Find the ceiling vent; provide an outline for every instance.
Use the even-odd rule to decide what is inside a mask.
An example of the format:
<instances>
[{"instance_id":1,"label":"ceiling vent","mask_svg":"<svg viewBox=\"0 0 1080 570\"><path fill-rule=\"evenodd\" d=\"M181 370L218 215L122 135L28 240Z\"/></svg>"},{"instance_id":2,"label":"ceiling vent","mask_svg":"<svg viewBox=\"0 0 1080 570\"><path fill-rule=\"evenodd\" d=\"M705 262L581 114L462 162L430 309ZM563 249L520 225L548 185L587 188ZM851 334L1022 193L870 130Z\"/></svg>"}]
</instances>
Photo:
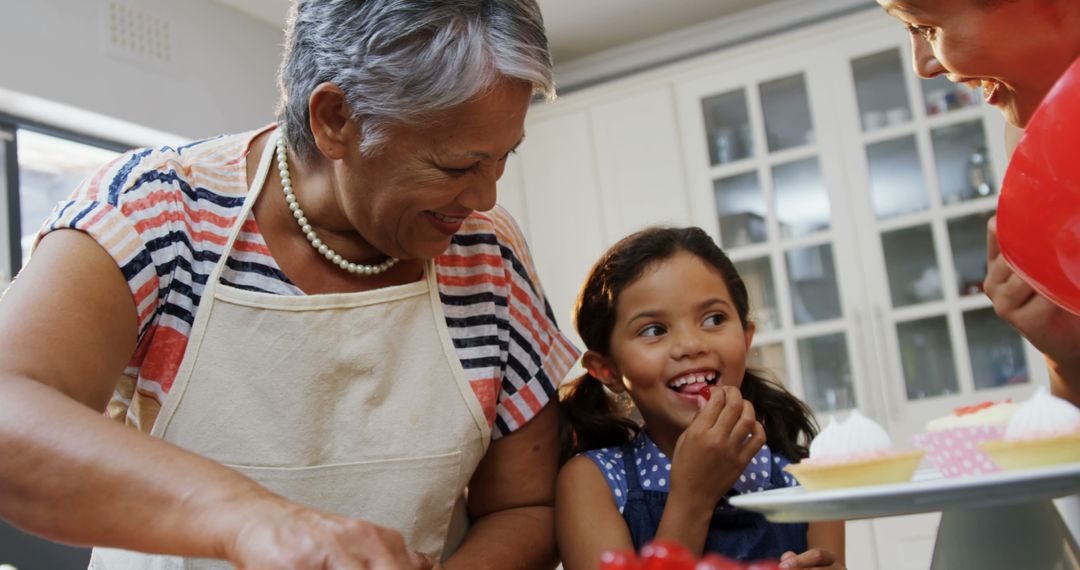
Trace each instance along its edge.
<instances>
[{"instance_id":1,"label":"ceiling vent","mask_svg":"<svg viewBox=\"0 0 1080 570\"><path fill-rule=\"evenodd\" d=\"M175 54L173 40L173 30L170 21L159 12L153 12L146 9L147 1L139 4L122 0L101 0L101 35L103 48L106 54L164 71L172 69Z\"/></svg>"}]
</instances>

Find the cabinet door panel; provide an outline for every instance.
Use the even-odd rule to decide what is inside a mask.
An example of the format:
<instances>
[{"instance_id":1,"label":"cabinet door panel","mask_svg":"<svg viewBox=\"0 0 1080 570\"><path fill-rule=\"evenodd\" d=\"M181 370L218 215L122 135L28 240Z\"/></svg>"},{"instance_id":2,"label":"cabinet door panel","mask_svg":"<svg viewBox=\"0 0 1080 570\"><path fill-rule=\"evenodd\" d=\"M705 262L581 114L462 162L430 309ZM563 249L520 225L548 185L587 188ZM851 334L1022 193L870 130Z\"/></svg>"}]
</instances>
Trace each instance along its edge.
<instances>
[{"instance_id":1,"label":"cabinet door panel","mask_svg":"<svg viewBox=\"0 0 1080 570\"><path fill-rule=\"evenodd\" d=\"M522 171L526 185L525 203L532 241L530 245L538 271L558 321L568 333L572 330L571 312L579 289L588 271L605 247L603 231L603 212L595 175L595 157L592 149L589 122L583 111L528 124L527 136L520 153Z\"/></svg>"},{"instance_id":2,"label":"cabinet door panel","mask_svg":"<svg viewBox=\"0 0 1080 570\"><path fill-rule=\"evenodd\" d=\"M628 98L596 105L591 112L598 176L600 184L607 239L611 243L644 226L659 224L686 225L690 222L685 180L683 176L678 126L675 120L674 102L669 88L646 91Z\"/></svg>"},{"instance_id":3,"label":"cabinet door panel","mask_svg":"<svg viewBox=\"0 0 1080 570\"><path fill-rule=\"evenodd\" d=\"M530 231L525 193L524 180L521 165L521 158L517 155L511 155L507 160L503 175L498 182L497 188L498 196L497 203L504 208L514 217L526 238L532 244L532 236Z\"/></svg>"},{"instance_id":4,"label":"cabinet door panel","mask_svg":"<svg viewBox=\"0 0 1080 570\"><path fill-rule=\"evenodd\" d=\"M950 412L951 408L988 399L1025 398L1032 388L1028 364L1031 352L1019 336L994 315L980 287L985 274L986 222L993 214L1004 161L999 111L986 105L967 86L957 86L939 78L925 83L911 73L909 44L902 30L862 31L837 41L835 61L844 61L845 74L837 88L835 124L844 132L844 147L868 300L866 312L875 316L872 325L880 349L870 356L878 363L889 429L894 441L906 442L910 435L923 431L927 420Z\"/></svg>"}]
</instances>

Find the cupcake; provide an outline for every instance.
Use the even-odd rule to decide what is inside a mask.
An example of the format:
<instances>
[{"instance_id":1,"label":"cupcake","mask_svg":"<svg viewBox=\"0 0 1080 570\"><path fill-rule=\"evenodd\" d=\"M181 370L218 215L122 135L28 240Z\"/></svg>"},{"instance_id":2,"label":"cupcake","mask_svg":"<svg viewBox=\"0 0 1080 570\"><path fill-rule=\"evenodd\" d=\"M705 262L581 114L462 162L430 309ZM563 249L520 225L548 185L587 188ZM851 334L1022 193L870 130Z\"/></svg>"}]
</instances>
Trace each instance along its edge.
<instances>
[{"instance_id":1,"label":"cupcake","mask_svg":"<svg viewBox=\"0 0 1080 570\"><path fill-rule=\"evenodd\" d=\"M923 456L924 451L913 451L903 452L894 450L887 432L878 424L854 409L844 421L838 422L830 417L829 423L810 444L809 457L799 463L785 467L806 489L815 490L872 485L908 481Z\"/></svg>"},{"instance_id":2,"label":"cupcake","mask_svg":"<svg viewBox=\"0 0 1080 570\"><path fill-rule=\"evenodd\" d=\"M979 449L979 443L1001 439L1005 432L1006 425L1017 409L1017 405L1008 400L1003 402L987 402L955 409L952 414L931 420L926 427L926 433L914 435L910 440L914 447L926 451L928 459L943 476L950 478L959 478L995 473L1001 470L991 457Z\"/></svg>"},{"instance_id":3,"label":"cupcake","mask_svg":"<svg viewBox=\"0 0 1080 570\"><path fill-rule=\"evenodd\" d=\"M1006 426L1002 439L981 444L980 449L988 454L1005 470L1014 470L1080 461L1080 409L1068 402L1052 395L1044 388L1039 388L1031 399L1021 404Z\"/></svg>"}]
</instances>

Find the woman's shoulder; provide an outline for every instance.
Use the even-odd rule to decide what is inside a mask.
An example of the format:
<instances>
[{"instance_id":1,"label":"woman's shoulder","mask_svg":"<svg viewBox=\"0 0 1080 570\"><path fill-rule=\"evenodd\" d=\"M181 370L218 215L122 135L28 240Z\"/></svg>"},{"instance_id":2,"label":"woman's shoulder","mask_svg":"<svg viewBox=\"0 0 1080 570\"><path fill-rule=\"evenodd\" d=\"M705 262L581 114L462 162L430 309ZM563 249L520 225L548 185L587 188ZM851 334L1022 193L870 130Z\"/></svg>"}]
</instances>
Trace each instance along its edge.
<instances>
[{"instance_id":1,"label":"woman's shoulder","mask_svg":"<svg viewBox=\"0 0 1080 570\"><path fill-rule=\"evenodd\" d=\"M510 257L519 258L527 256L527 247L524 236L516 221L509 212L497 204L493 209L486 212L474 212L467 218L459 231L452 239L450 248L447 253L460 255L483 250L487 253L497 253L502 257Z\"/></svg>"},{"instance_id":2,"label":"woman's shoulder","mask_svg":"<svg viewBox=\"0 0 1080 570\"><path fill-rule=\"evenodd\" d=\"M452 238L450 247L434 261L441 272L450 271L459 279L467 279L470 275L489 286L500 284L506 287L525 290L532 303L539 305L546 305L538 276L523 233L512 216L500 206L486 212L475 212L467 218L460 230ZM489 276L499 276L494 281ZM547 307L540 307L543 312Z\"/></svg>"},{"instance_id":3,"label":"woman's shoulder","mask_svg":"<svg viewBox=\"0 0 1080 570\"><path fill-rule=\"evenodd\" d=\"M466 220L460 233L464 235L479 233L491 234L501 241L510 241L523 240L523 234L516 220L510 212L500 205L496 204L492 209L484 212L473 212Z\"/></svg>"},{"instance_id":4,"label":"woman's shoulder","mask_svg":"<svg viewBox=\"0 0 1080 570\"><path fill-rule=\"evenodd\" d=\"M203 200L231 202L242 198L246 191L246 162L248 145L258 131L218 136L175 146L148 147L130 150L102 168L88 180L85 190L88 198L116 205L121 202L141 198L150 193L170 190L183 193L189 202Z\"/></svg>"}]
</instances>

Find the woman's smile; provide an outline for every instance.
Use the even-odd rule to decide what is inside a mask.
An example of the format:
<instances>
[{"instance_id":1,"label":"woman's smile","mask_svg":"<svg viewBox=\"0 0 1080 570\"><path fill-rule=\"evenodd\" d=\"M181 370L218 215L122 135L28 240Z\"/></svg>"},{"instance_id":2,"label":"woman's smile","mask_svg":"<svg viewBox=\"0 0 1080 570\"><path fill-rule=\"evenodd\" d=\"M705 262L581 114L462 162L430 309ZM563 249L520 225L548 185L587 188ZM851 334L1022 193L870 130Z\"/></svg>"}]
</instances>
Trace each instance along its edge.
<instances>
[{"instance_id":1,"label":"woman's smile","mask_svg":"<svg viewBox=\"0 0 1080 570\"><path fill-rule=\"evenodd\" d=\"M426 216L430 223L439 231L447 235L452 236L458 232L467 217L443 215L433 211L425 211Z\"/></svg>"}]
</instances>

